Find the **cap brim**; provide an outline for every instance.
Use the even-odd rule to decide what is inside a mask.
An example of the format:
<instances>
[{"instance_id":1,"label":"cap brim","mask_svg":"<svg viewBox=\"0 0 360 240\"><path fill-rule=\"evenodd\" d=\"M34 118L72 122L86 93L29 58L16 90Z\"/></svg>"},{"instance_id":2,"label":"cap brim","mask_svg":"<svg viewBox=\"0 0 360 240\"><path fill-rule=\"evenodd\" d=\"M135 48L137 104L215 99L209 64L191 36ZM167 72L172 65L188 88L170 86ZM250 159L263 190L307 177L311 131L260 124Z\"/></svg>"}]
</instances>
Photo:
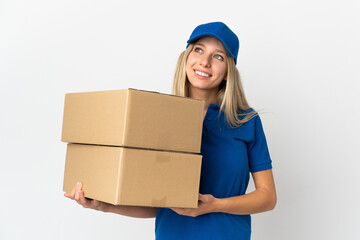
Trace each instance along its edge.
<instances>
[{"instance_id":1,"label":"cap brim","mask_svg":"<svg viewBox=\"0 0 360 240\"><path fill-rule=\"evenodd\" d=\"M234 55L230 50L230 49L222 38L215 34L211 33L201 33L203 34L194 36L187 41L188 45L187 43L186 49L189 45L189 44L193 43L200 39L204 37L214 37L218 39L224 46L228 52L230 56L235 60L235 63L236 65L236 61L234 57Z\"/></svg>"}]
</instances>

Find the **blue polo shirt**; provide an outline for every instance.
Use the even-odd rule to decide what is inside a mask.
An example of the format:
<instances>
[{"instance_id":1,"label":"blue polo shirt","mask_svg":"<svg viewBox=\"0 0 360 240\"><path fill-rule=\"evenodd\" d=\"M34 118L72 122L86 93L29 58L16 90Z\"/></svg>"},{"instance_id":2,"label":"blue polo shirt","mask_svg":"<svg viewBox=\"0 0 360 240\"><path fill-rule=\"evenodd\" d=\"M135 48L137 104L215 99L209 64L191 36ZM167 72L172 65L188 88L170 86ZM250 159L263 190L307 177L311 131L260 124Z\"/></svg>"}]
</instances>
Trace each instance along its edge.
<instances>
[{"instance_id":1,"label":"blue polo shirt","mask_svg":"<svg viewBox=\"0 0 360 240\"><path fill-rule=\"evenodd\" d=\"M226 198L245 194L248 184L250 176L250 172L256 172L272 168L271 161L266 141L261 122L260 117L256 116L238 128L230 128L227 123L223 112L219 113L219 105L211 104L208 108L203 125L201 152L203 156L200 184L200 194L211 194L217 198ZM206 214L196 217L189 217L180 215L168 208L159 208L156 218L155 229L156 240L193 240L191 239L222 240L228 239L235 240L249 240L251 233L251 222L250 215L236 215L224 213L212 213ZM246 113L242 111L239 113Z\"/></svg>"}]
</instances>

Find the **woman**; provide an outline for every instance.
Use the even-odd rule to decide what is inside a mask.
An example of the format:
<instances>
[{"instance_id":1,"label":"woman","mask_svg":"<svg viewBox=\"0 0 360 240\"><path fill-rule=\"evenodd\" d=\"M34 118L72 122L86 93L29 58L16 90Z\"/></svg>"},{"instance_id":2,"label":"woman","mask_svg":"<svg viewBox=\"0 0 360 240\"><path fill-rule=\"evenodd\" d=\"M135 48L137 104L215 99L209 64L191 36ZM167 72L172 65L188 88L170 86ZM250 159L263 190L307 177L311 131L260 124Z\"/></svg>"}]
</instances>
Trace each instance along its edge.
<instances>
[{"instance_id":1,"label":"woman","mask_svg":"<svg viewBox=\"0 0 360 240\"><path fill-rule=\"evenodd\" d=\"M94 200L88 200L84 196L79 182L70 193L65 193L66 196L77 201L82 206L106 212L111 212L134 217L156 217L156 239L250 239L251 229L250 214L262 212L274 209L276 202L276 194L272 171L272 166L261 121L258 115L248 104L245 97L236 65L239 43L237 36L222 22L215 22L200 25L194 30L189 39L187 49L180 55L174 79L173 92L176 95L205 100L205 109L201 153L203 154L202 173L200 183L199 205L196 209L135 207L131 206L116 206ZM251 172L257 190L250 193L245 194Z\"/></svg>"}]
</instances>

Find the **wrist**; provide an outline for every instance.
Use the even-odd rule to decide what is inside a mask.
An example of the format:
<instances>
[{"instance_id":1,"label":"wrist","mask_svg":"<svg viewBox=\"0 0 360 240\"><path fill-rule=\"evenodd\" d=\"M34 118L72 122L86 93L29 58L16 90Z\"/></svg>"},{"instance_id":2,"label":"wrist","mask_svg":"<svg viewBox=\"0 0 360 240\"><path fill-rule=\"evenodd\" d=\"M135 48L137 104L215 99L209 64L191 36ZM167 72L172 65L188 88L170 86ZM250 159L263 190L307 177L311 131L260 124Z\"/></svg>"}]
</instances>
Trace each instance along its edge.
<instances>
[{"instance_id":1,"label":"wrist","mask_svg":"<svg viewBox=\"0 0 360 240\"><path fill-rule=\"evenodd\" d=\"M222 207L224 203L224 199L219 198L215 198L214 201L213 208L213 212L222 212L223 207Z\"/></svg>"}]
</instances>

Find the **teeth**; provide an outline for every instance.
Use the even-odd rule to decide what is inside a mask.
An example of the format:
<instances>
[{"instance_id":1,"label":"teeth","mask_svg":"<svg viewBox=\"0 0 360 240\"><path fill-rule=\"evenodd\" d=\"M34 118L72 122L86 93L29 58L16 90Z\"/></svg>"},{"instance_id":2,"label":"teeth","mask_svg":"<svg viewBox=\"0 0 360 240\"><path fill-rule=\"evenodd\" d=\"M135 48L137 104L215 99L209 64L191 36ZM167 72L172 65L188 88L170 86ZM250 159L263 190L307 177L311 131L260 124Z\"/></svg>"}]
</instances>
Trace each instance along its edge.
<instances>
[{"instance_id":1,"label":"teeth","mask_svg":"<svg viewBox=\"0 0 360 240\"><path fill-rule=\"evenodd\" d=\"M208 77L211 75L198 71L195 71L195 73L201 76Z\"/></svg>"}]
</instances>

